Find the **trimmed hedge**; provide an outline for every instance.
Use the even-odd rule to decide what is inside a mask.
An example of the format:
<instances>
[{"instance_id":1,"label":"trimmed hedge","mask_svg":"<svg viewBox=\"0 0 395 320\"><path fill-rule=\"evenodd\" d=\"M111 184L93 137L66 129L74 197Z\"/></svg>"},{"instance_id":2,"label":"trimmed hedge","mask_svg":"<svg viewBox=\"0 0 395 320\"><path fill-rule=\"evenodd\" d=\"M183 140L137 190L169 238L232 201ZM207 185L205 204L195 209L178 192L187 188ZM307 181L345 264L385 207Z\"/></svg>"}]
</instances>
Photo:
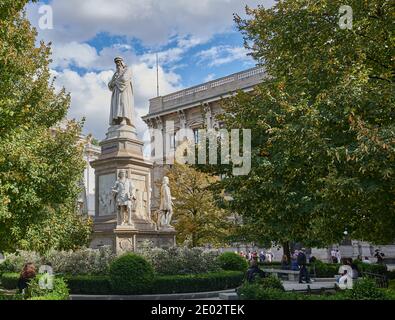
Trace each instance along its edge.
<instances>
[{"instance_id":1,"label":"trimmed hedge","mask_svg":"<svg viewBox=\"0 0 395 320\"><path fill-rule=\"evenodd\" d=\"M91 294L104 295L112 293L111 285L109 276L103 276L81 275L68 275L63 277L68 285L69 289L72 294Z\"/></svg>"},{"instance_id":2,"label":"trimmed hedge","mask_svg":"<svg viewBox=\"0 0 395 320\"><path fill-rule=\"evenodd\" d=\"M184 293L224 290L239 287L244 279L244 273L236 271L222 271L224 272L191 275L157 276L153 281L151 287L146 287L137 294L161 294ZM106 276L66 276L65 279L72 294L95 294L99 295L112 294L123 294L111 288L110 277Z\"/></svg>"},{"instance_id":3,"label":"trimmed hedge","mask_svg":"<svg viewBox=\"0 0 395 320\"><path fill-rule=\"evenodd\" d=\"M17 273L3 273L1 276L1 284L4 289L11 290L16 289L18 286L18 282L20 275Z\"/></svg>"},{"instance_id":4,"label":"trimmed hedge","mask_svg":"<svg viewBox=\"0 0 395 320\"><path fill-rule=\"evenodd\" d=\"M239 271L222 271L224 272L191 275L161 276L156 278L150 293L157 294L186 293L216 291L236 288L242 284L244 277L244 273Z\"/></svg>"}]
</instances>

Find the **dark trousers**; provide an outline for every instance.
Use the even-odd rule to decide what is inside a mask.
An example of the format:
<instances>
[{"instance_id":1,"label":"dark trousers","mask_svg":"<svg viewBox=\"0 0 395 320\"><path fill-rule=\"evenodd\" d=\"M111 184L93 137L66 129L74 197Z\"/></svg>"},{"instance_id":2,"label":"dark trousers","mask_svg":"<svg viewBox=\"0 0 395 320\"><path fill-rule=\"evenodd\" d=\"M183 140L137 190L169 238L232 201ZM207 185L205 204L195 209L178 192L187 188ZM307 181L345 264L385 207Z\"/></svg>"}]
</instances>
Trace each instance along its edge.
<instances>
[{"instance_id":1,"label":"dark trousers","mask_svg":"<svg viewBox=\"0 0 395 320\"><path fill-rule=\"evenodd\" d=\"M300 265L302 266L298 266L300 267L299 278L299 282L302 282L304 279L306 282L310 282L310 278L308 270L306 266L307 265Z\"/></svg>"}]
</instances>

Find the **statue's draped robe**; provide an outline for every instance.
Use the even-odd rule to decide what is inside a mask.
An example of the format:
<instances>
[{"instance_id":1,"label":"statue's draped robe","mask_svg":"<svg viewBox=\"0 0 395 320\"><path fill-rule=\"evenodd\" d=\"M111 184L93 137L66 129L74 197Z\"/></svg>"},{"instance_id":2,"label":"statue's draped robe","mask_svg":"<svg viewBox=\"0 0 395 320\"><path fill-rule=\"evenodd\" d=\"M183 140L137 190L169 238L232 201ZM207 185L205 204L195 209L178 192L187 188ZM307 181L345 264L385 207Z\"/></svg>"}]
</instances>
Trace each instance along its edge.
<instances>
[{"instance_id":1,"label":"statue's draped robe","mask_svg":"<svg viewBox=\"0 0 395 320\"><path fill-rule=\"evenodd\" d=\"M109 84L109 88L112 92L111 106L110 119L110 125L118 124L123 117L127 122L130 126L134 123L133 119L134 101L133 97L132 78L132 72L130 68L126 67L119 73L115 73L112 80Z\"/></svg>"}]
</instances>

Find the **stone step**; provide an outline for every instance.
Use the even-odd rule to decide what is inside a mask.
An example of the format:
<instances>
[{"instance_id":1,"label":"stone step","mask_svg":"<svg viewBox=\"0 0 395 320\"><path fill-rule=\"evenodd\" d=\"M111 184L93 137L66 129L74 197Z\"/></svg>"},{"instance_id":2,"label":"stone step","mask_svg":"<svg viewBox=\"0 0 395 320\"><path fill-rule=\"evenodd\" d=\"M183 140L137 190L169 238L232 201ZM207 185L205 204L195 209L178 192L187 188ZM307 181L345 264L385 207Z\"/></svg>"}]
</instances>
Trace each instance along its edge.
<instances>
[{"instance_id":1,"label":"stone step","mask_svg":"<svg viewBox=\"0 0 395 320\"><path fill-rule=\"evenodd\" d=\"M219 295L219 299L222 300L229 300L227 301L235 300L239 300L239 298L237 294L238 293L232 292L234 293L220 293Z\"/></svg>"}]
</instances>

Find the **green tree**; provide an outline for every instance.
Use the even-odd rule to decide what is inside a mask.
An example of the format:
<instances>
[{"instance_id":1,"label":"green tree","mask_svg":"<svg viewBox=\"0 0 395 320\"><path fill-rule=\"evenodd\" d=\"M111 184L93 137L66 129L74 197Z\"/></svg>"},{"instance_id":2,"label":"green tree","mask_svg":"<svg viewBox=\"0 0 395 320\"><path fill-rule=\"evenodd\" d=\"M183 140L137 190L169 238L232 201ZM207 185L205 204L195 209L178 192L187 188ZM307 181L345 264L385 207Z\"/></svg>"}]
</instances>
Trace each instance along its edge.
<instances>
[{"instance_id":1,"label":"green tree","mask_svg":"<svg viewBox=\"0 0 395 320\"><path fill-rule=\"evenodd\" d=\"M198 171L191 166L176 164L166 173L170 181L171 191L174 198L174 213L173 220L177 233L177 242L182 244L186 241L190 242L192 247L203 246L209 243L214 246L220 246L225 244L232 231L232 224L229 218L229 212L218 207L215 200L212 192L209 188L217 179L207 174Z\"/></svg>"},{"instance_id":2,"label":"green tree","mask_svg":"<svg viewBox=\"0 0 395 320\"><path fill-rule=\"evenodd\" d=\"M58 124L66 116L71 98L63 91L56 93L50 79L50 47L42 42L37 47L35 43L37 34L26 18L23 9L28 1L16 0L1 0L0 5L0 251L12 251L16 249L30 249L42 252L50 248L67 249L86 244L90 233L90 221L76 215L76 198L79 191L78 186L84 167L82 156L82 145L78 144L81 125L75 122L68 122L65 129L56 129Z\"/></svg>"},{"instance_id":3,"label":"green tree","mask_svg":"<svg viewBox=\"0 0 395 320\"><path fill-rule=\"evenodd\" d=\"M224 188L233 195L232 208L243 215L246 230L259 239L270 239L286 246L289 241L321 246L342 241L345 228L352 238L379 243L392 242L395 238L394 191L394 73L392 20L390 0L349 1L325 0L321 1L287 0L277 2L273 8L247 8L248 19L234 17L254 58L267 69L267 80L252 93L241 93L224 103L225 114L221 117L227 128L252 128L252 171L248 176L234 177L228 167L212 168L216 174L226 174L228 178L221 181L219 188ZM349 4L353 10L353 29L341 29L339 25L339 7Z\"/></svg>"}]
</instances>

